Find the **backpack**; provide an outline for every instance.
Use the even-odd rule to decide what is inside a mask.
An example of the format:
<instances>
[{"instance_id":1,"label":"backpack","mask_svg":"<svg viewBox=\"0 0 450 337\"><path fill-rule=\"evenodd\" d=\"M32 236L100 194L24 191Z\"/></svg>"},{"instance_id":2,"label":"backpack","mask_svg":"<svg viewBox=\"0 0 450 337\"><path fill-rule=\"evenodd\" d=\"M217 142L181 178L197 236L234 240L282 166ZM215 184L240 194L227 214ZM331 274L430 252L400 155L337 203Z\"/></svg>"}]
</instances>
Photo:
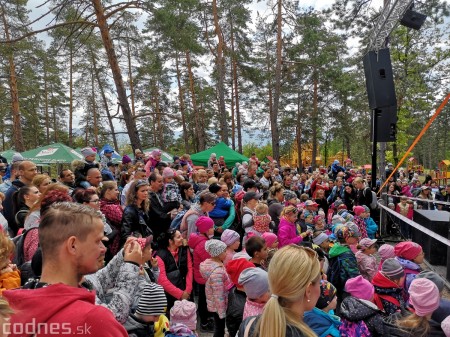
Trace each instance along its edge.
<instances>
[{"instance_id":1,"label":"backpack","mask_svg":"<svg viewBox=\"0 0 450 337\"><path fill-rule=\"evenodd\" d=\"M337 257L329 259L329 266L327 272L327 278L328 282L332 283L337 289L344 289L344 284L342 284L340 275L341 269L341 261L340 256L337 256Z\"/></svg>"},{"instance_id":2,"label":"backpack","mask_svg":"<svg viewBox=\"0 0 450 337\"><path fill-rule=\"evenodd\" d=\"M370 190L372 197L370 205L369 204L370 209L372 209L373 210L378 208L377 195L377 194L368 187L364 190L365 192L368 189ZM363 193L364 197L366 197L365 193L364 191Z\"/></svg>"},{"instance_id":3,"label":"backpack","mask_svg":"<svg viewBox=\"0 0 450 337\"><path fill-rule=\"evenodd\" d=\"M170 225L170 229L175 229L179 230L183 217L187 212L187 210L183 210L179 212L172 221Z\"/></svg>"},{"instance_id":4,"label":"backpack","mask_svg":"<svg viewBox=\"0 0 450 337\"><path fill-rule=\"evenodd\" d=\"M341 334L341 336L364 337L368 337L372 336L365 322L364 321L352 322L345 319L341 319L341 323L342 323L339 327L339 331Z\"/></svg>"},{"instance_id":5,"label":"backpack","mask_svg":"<svg viewBox=\"0 0 450 337\"><path fill-rule=\"evenodd\" d=\"M13 243L15 244L14 255L12 259L12 263L17 265L17 266L20 270L20 267L25 263L24 248L24 242L26 235L28 232L28 230L24 230L22 234L15 236L17 237L12 238Z\"/></svg>"}]
</instances>

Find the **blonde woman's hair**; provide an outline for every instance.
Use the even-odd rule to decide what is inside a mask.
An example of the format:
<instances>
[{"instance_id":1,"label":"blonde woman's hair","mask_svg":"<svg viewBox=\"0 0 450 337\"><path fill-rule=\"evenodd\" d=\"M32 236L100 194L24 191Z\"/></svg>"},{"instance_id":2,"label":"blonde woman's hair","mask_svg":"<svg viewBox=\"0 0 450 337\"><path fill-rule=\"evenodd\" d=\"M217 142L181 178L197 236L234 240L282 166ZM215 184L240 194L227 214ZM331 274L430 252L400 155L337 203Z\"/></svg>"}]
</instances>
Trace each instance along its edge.
<instances>
[{"instance_id":1,"label":"blonde woman's hair","mask_svg":"<svg viewBox=\"0 0 450 337\"><path fill-rule=\"evenodd\" d=\"M100 192L100 198L102 199L104 198L106 193L108 190L112 190L118 187L117 182L115 181L106 181L102 183L102 186Z\"/></svg>"},{"instance_id":2,"label":"blonde woman's hair","mask_svg":"<svg viewBox=\"0 0 450 337\"><path fill-rule=\"evenodd\" d=\"M283 190L284 190L284 188L280 183L276 182L275 182L271 188L269 190L271 199L272 198L274 198L277 193Z\"/></svg>"},{"instance_id":3,"label":"blonde woman's hair","mask_svg":"<svg viewBox=\"0 0 450 337\"><path fill-rule=\"evenodd\" d=\"M50 177L48 175L44 174L38 174L33 178L32 182L32 186L33 185L38 188L46 179L50 179Z\"/></svg>"},{"instance_id":4,"label":"blonde woman's hair","mask_svg":"<svg viewBox=\"0 0 450 337\"><path fill-rule=\"evenodd\" d=\"M303 322L302 318L290 310L292 304L304 298L306 290L309 285L320 281L320 266L316 252L311 249L295 245L290 245L282 248L274 254L268 269L268 278L270 290L272 294L279 297L271 297L265 306L262 314L257 324L254 335L261 337L284 337L286 334L287 324L301 330L305 337L313 337L318 336Z\"/></svg>"},{"instance_id":5,"label":"blonde woman's hair","mask_svg":"<svg viewBox=\"0 0 450 337\"><path fill-rule=\"evenodd\" d=\"M218 179L216 177L212 177L208 179L207 184L210 185L214 183L218 183Z\"/></svg>"},{"instance_id":6,"label":"blonde woman's hair","mask_svg":"<svg viewBox=\"0 0 450 337\"><path fill-rule=\"evenodd\" d=\"M430 325L428 320L426 316L422 317L419 316L414 313L409 315L396 321L396 325L403 331L407 332L407 334L414 330L416 337L424 337L428 336L428 333L430 329ZM418 330L422 332L421 334L417 334Z\"/></svg>"},{"instance_id":7,"label":"blonde woman's hair","mask_svg":"<svg viewBox=\"0 0 450 337\"><path fill-rule=\"evenodd\" d=\"M0 230L0 262L2 262L9 257L10 257L15 248L15 246L13 242L4 232Z\"/></svg>"},{"instance_id":8,"label":"blonde woman's hair","mask_svg":"<svg viewBox=\"0 0 450 337\"><path fill-rule=\"evenodd\" d=\"M284 207L280 215L281 216L285 216L283 215L289 214L294 212L298 212L298 210L295 206L291 205Z\"/></svg>"}]
</instances>

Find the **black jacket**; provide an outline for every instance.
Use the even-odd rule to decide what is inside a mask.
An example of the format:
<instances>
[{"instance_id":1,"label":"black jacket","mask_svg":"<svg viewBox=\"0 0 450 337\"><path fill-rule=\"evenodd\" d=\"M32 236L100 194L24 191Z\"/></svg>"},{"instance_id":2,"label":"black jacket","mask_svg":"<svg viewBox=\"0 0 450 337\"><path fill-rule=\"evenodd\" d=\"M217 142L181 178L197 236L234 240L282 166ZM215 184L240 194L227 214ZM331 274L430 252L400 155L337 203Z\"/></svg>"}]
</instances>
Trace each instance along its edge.
<instances>
[{"instance_id":1,"label":"black jacket","mask_svg":"<svg viewBox=\"0 0 450 337\"><path fill-rule=\"evenodd\" d=\"M172 220L168 212L176 208L179 208L180 204L178 201L168 202L167 203L163 201L161 195L155 192L150 192L149 195L150 202L149 221L150 227L154 234L156 240L160 235L162 233L166 232L169 228Z\"/></svg>"},{"instance_id":2,"label":"black jacket","mask_svg":"<svg viewBox=\"0 0 450 337\"><path fill-rule=\"evenodd\" d=\"M340 316L344 319L351 322L355 322L364 321L364 322L371 333L373 337L380 336L385 336L383 319L381 315L381 311L377 308L375 304L372 305L364 301L359 299L352 296L348 296L342 301L340 309Z\"/></svg>"},{"instance_id":3,"label":"black jacket","mask_svg":"<svg viewBox=\"0 0 450 337\"><path fill-rule=\"evenodd\" d=\"M243 317L244 308L246 301L247 297L245 292L238 290L235 286L229 291L228 298L228 305L226 313L226 325L230 336L235 336L239 329L240 324L242 323Z\"/></svg>"},{"instance_id":4,"label":"black jacket","mask_svg":"<svg viewBox=\"0 0 450 337\"><path fill-rule=\"evenodd\" d=\"M15 221L15 214L13 208L13 196L15 192L25 185L24 183L17 179L17 180L12 181L12 183L11 187L7 190L5 194L5 198L3 202L3 212L4 216L8 222L9 226L9 229L13 234L14 237L17 233L18 229L19 229Z\"/></svg>"},{"instance_id":5,"label":"black jacket","mask_svg":"<svg viewBox=\"0 0 450 337\"><path fill-rule=\"evenodd\" d=\"M297 328L287 324L285 337L304 337L304 336L303 332L297 329ZM247 325L254 317L249 317L244 320L240 326L239 331L237 336L240 337L244 337L245 330ZM257 320L258 320L260 316L257 316L257 317L252 323L248 336L259 336L254 334L254 330L256 326Z\"/></svg>"},{"instance_id":6,"label":"black jacket","mask_svg":"<svg viewBox=\"0 0 450 337\"><path fill-rule=\"evenodd\" d=\"M130 205L125 208L122 218L122 225L121 234L122 246L125 242L129 236L143 237L147 237L153 234L149 226L149 220L148 216L145 212L141 210L135 205Z\"/></svg>"}]
</instances>

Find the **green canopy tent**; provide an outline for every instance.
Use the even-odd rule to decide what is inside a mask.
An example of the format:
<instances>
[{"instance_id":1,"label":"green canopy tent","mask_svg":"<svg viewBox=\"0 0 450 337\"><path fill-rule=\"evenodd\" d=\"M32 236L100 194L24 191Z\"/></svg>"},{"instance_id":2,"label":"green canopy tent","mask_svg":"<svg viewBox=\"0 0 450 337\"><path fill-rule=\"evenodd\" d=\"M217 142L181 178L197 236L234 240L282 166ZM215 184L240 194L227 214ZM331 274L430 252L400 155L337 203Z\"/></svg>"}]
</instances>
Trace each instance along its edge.
<instances>
[{"instance_id":1,"label":"green canopy tent","mask_svg":"<svg viewBox=\"0 0 450 337\"><path fill-rule=\"evenodd\" d=\"M22 153L23 159L32 161L36 164L70 164L74 160L84 160L83 156L75 150L61 143L56 143L30 150Z\"/></svg>"},{"instance_id":2,"label":"green canopy tent","mask_svg":"<svg viewBox=\"0 0 450 337\"><path fill-rule=\"evenodd\" d=\"M9 150L7 150L1 153L1 155L9 162L7 163L11 163L13 156L16 152L17 153L19 152L11 149Z\"/></svg>"},{"instance_id":3,"label":"green canopy tent","mask_svg":"<svg viewBox=\"0 0 450 337\"><path fill-rule=\"evenodd\" d=\"M212 153L216 153L218 160L220 156L223 156L225 160L227 167L233 167L236 162L248 161L249 159L243 155L233 150L223 142L221 142L216 145L204 151L191 155L191 159L194 165L202 166L206 167L211 154Z\"/></svg>"}]
</instances>

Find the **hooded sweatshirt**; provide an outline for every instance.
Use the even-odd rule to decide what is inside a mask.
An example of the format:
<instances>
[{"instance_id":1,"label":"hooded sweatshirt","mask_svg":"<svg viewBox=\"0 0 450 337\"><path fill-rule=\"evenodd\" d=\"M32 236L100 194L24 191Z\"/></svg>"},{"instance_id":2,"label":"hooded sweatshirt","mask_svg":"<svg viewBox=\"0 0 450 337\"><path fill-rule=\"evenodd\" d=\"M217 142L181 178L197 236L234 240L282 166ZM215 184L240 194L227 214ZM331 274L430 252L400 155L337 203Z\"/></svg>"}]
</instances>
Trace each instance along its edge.
<instances>
[{"instance_id":1,"label":"hooded sweatshirt","mask_svg":"<svg viewBox=\"0 0 450 337\"><path fill-rule=\"evenodd\" d=\"M15 312L12 316L10 321L11 325L12 337L31 337L39 331L38 337L42 337L59 335L96 336L110 337L128 336L122 325L116 321L111 311L101 306L95 305L95 293L82 288L78 288L62 284L56 284L37 289L22 289L5 291L3 295Z\"/></svg>"},{"instance_id":2,"label":"hooded sweatshirt","mask_svg":"<svg viewBox=\"0 0 450 337\"><path fill-rule=\"evenodd\" d=\"M404 269L405 273L405 281L404 285L405 293L407 293L410 285L412 281L416 278L416 275L420 273L422 270L420 266L412 261L407 260L399 257L396 257L396 258L400 264L401 264Z\"/></svg>"},{"instance_id":3,"label":"hooded sweatshirt","mask_svg":"<svg viewBox=\"0 0 450 337\"><path fill-rule=\"evenodd\" d=\"M313 308L313 310L305 312L304 316L304 320L307 325L316 333L318 337L328 337L326 336L338 337L340 336L339 327L341 324L340 318L338 316L332 315L323 311L317 308Z\"/></svg>"},{"instance_id":4,"label":"hooded sweatshirt","mask_svg":"<svg viewBox=\"0 0 450 337\"><path fill-rule=\"evenodd\" d=\"M327 271L328 281L332 283L337 289L337 294L338 298L342 298L342 294L346 281L351 278L358 276L360 273L358 267L356 258L354 254L348 246L337 243L330 249L329 256L329 267Z\"/></svg>"},{"instance_id":5,"label":"hooded sweatshirt","mask_svg":"<svg viewBox=\"0 0 450 337\"><path fill-rule=\"evenodd\" d=\"M225 318L228 304L228 290L231 286L231 282L222 262L221 264L211 259L207 259L200 264L200 270L202 277L206 280L205 291L208 311L212 312L216 312L221 319Z\"/></svg>"},{"instance_id":6,"label":"hooded sweatshirt","mask_svg":"<svg viewBox=\"0 0 450 337\"><path fill-rule=\"evenodd\" d=\"M369 330L373 337L380 336L385 336L384 331L383 319L380 311L375 304L369 301L357 298L352 296L348 296L342 301L340 315L343 321L346 321L355 323L363 321Z\"/></svg>"},{"instance_id":7,"label":"hooded sweatshirt","mask_svg":"<svg viewBox=\"0 0 450 337\"><path fill-rule=\"evenodd\" d=\"M295 223L292 223L287 220L283 217L281 217L278 229L278 230L279 249L290 244L298 244L303 241L303 239L299 234L297 231L297 227Z\"/></svg>"},{"instance_id":8,"label":"hooded sweatshirt","mask_svg":"<svg viewBox=\"0 0 450 337\"><path fill-rule=\"evenodd\" d=\"M403 296L404 291L402 287L396 284L396 283L389 279L380 272L378 272L374 277L372 281L375 290L374 301L380 310L384 311L385 315L390 315L395 313L405 307Z\"/></svg>"},{"instance_id":9,"label":"hooded sweatshirt","mask_svg":"<svg viewBox=\"0 0 450 337\"><path fill-rule=\"evenodd\" d=\"M200 272L200 264L207 259L210 258L210 254L206 251L205 246L207 239L203 234L192 233L189 238L188 244L191 249L193 249L193 269L194 279L197 283L202 285L206 283L205 279L202 276Z\"/></svg>"}]
</instances>

